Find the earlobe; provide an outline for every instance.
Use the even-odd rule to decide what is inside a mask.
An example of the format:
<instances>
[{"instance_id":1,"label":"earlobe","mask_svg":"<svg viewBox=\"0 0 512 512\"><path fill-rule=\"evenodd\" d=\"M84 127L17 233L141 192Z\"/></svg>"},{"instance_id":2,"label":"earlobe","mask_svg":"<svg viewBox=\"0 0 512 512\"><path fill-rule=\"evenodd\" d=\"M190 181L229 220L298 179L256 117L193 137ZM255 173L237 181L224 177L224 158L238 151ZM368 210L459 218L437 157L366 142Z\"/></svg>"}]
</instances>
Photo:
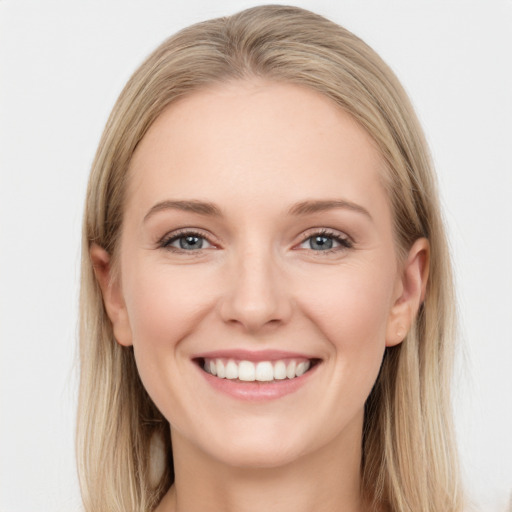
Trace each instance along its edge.
<instances>
[{"instance_id":1,"label":"earlobe","mask_svg":"<svg viewBox=\"0 0 512 512\"><path fill-rule=\"evenodd\" d=\"M96 244L92 244L90 250L90 256L96 278L101 290L106 311L112 323L115 338L118 343L125 346L132 346L132 335L126 308L119 280L112 275L111 260L110 254L104 249Z\"/></svg>"},{"instance_id":2,"label":"earlobe","mask_svg":"<svg viewBox=\"0 0 512 512\"><path fill-rule=\"evenodd\" d=\"M426 289L429 271L429 244L427 238L420 238L414 242L408 254L408 256L397 283L397 293L388 320L386 336L386 346L393 346L402 342L414 321L419 309L425 298Z\"/></svg>"}]
</instances>

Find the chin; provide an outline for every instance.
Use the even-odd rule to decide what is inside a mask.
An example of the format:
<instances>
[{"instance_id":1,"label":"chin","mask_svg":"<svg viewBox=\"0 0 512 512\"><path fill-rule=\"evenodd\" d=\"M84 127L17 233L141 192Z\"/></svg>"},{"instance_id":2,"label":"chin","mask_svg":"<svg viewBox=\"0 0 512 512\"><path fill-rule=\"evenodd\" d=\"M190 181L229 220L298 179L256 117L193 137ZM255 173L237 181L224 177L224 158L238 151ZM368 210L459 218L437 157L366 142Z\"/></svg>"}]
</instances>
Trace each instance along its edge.
<instances>
[{"instance_id":1,"label":"chin","mask_svg":"<svg viewBox=\"0 0 512 512\"><path fill-rule=\"evenodd\" d=\"M236 442L231 445L228 450L223 449L221 453L212 454L215 458L226 465L243 469L271 469L286 466L301 457L301 450L297 448L282 446L282 443L253 443L249 445Z\"/></svg>"},{"instance_id":2,"label":"chin","mask_svg":"<svg viewBox=\"0 0 512 512\"><path fill-rule=\"evenodd\" d=\"M216 434L211 432L208 438L203 444L203 450L209 454L212 458L228 466L248 469L253 468L275 468L285 466L297 460L315 448L316 440L309 437L306 430L293 432L289 424L279 426L279 422L260 422L250 428L246 428L242 425L238 425L234 428L224 428Z\"/></svg>"}]
</instances>

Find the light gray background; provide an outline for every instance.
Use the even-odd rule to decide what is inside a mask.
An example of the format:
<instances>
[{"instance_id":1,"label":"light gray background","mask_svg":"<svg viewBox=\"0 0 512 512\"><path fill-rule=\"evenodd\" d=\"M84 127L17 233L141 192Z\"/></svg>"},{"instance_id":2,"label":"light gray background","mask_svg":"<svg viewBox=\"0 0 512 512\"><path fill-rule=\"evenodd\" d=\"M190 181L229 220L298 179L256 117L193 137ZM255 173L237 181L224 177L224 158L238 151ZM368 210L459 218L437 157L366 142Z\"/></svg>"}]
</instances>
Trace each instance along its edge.
<instances>
[{"instance_id":1,"label":"light gray background","mask_svg":"<svg viewBox=\"0 0 512 512\"><path fill-rule=\"evenodd\" d=\"M244 1L100 0L74 1L0 0L0 512L67 512L80 510L73 446L76 387L75 353L81 212L88 171L107 116L124 83L144 57L167 36L192 22L231 13L260 2ZM455 410L464 470L475 501L486 511L505 511L512 491L512 198L512 70L512 0L453 1L428 0L301 1L295 3L323 14L354 31L375 48L394 69L412 97L428 137L439 174L443 202L451 236L460 303L461 341L466 353L459 360L456 378Z\"/></svg>"}]
</instances>

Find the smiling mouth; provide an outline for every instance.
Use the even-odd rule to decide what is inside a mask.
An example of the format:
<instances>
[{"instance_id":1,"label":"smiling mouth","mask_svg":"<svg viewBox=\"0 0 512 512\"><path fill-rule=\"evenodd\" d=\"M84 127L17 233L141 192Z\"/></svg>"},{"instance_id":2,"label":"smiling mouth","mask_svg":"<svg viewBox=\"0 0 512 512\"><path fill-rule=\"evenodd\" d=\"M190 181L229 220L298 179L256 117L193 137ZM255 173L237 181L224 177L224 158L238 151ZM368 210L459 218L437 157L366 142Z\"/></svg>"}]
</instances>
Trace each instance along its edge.
<instances>
[{"instance_id":1,"label":"smiling mouth","mask_svg":"<svg viewBox=\"0 0 512 512\"><path fill-rule=\"evenodd\" d=\"M270 383L281 381L292 380L302 376L309 371L321 361L318 359L294 358L271 361L264 361L254 362L246 360L240 360L221 358L199 358L195 361L205 372L220 379L224 379L239 382L257 382Z\"/></svg>"}]
</instances>

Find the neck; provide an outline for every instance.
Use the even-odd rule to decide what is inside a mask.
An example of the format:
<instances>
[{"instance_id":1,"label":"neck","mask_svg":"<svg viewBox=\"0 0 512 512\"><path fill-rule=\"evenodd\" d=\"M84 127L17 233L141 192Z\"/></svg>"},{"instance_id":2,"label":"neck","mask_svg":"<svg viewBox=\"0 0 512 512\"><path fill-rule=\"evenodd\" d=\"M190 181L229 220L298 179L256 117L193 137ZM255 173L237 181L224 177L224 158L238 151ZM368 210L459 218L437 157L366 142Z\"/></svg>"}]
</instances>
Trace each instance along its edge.
<instances>
[{"instance_id":1,"label":"neck","mask_svg":"<svg viewBox=\"0 0 512 512\"><path fill-rule=\"evenodd\" d=\"M345 432L330 443L281 467L251 468L233 467L211 458L174 431L172 435L173 453L175 465L175 482L155 512L216 512L220 510L227 512L275 512L285 510L297 512L360 512L364 510L360 495L361 424L349 435Z\"/></svg>"}]
</instances>

